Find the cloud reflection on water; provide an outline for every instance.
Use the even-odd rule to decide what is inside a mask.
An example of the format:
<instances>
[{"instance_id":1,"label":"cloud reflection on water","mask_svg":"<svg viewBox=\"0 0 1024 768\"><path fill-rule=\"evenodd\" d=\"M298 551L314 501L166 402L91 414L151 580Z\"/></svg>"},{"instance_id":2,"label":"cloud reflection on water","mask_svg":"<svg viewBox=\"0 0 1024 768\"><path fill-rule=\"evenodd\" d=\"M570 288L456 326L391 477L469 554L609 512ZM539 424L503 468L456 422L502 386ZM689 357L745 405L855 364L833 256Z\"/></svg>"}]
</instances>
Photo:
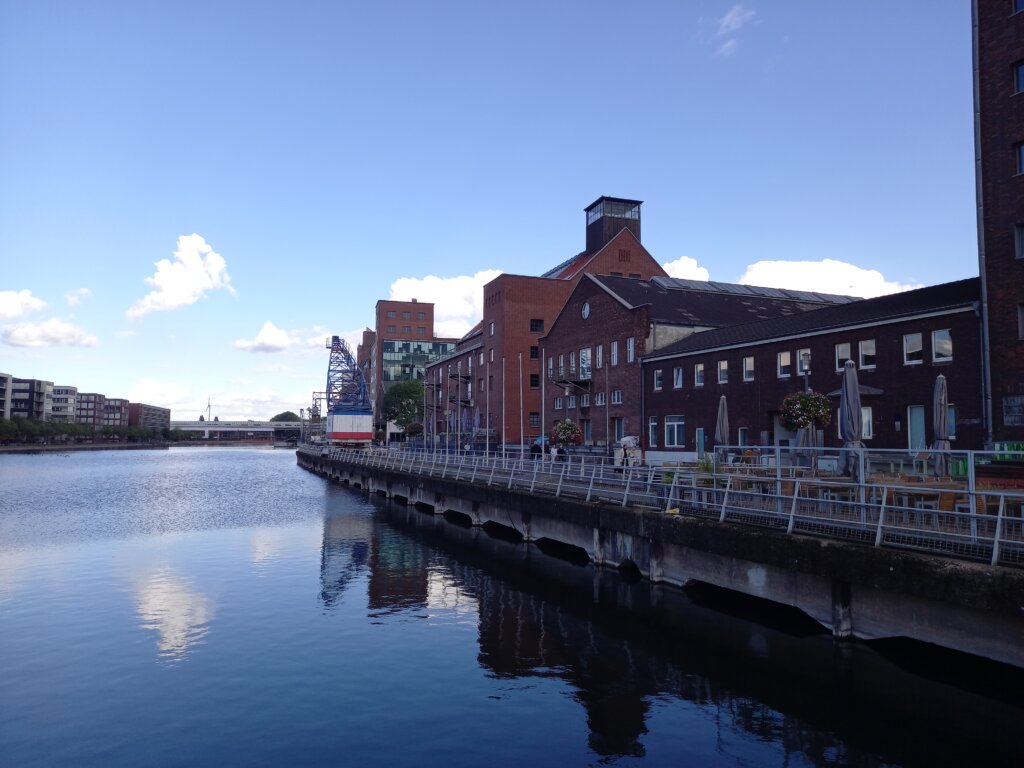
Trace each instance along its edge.
<instances>
[{"instance_id":1,"label":"cloud reflection on water","mask_svg":"<svg viewBox=\"0 0 1024 768\"><path fill-rule=\"evenodd\" d=\"M158 659L170 662L182 661L190 648L203 640L209 629L209 623L215 616L214 605L208 597L189 588L185 581L165 567L152 573L136 587L137 612L140 619L140 627L158 631Z\"/></svg>"}]
</instances>

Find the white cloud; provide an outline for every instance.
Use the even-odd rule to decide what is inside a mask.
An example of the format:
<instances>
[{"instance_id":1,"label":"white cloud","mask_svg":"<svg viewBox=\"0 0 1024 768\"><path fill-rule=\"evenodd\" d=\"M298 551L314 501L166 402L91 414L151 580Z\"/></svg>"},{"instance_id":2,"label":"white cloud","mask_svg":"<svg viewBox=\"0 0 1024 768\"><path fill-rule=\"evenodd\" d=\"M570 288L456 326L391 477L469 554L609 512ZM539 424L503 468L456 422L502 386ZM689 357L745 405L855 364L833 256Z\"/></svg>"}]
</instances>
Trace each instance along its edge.
<instances>
[{"instance_id":1,"label":"white cloud","mask_svg":"<svg viewBox=\"0 0 1024 768\"><path fill-rule=\"evenodd\" d=\"M46 302L32 295L31 291L26 289L19 291L0 291L0 318L12 318L46 307Z\"/></svg>"},{"instance_id":2,"label":"white cloud","mask_svg":"<svg viewBox=\"0 0 1024 768\"><path fill-rule=\"evenodd\" d=\"M233 344L236 348L252 352L277 352L285 350L301 342L296 332L283 330L276 327L271 321L266 321L261 329L253 340L239 339Z\"/></svg>"},{"instance_id":3,"label":"white cloud","mask_svg":"<svg viewBox=\"0 0 1024 768\"><path fill-rule=\"evenodd\" d=\"M203 237L197 234L178 237L174 262L165 259L155 262L156 272L152 277L146 278L146 283L156 288L134 304L125 314L131 319L139 318L152 311L168 310L194 303L205 296L209 290L223 289L235 296L226 267L226 261L208 245Z\"/></svg>"},{"instance_id":4,"label":"white cloud","mask_svg":"<svg viewBox=\"0 0 1024 768\"><path fill-rule=\"evenodd\" d=\"M87 288L79 288L64 294L66 300L69 305L74 306L79 304L81 298L91 296L91 290Z\"/></svg>"},{"instance_id":5,"label":"white cloud","mask_svg":"<svg viewBox=\"0 0 1024 768\"><path fill-rule=\"evenodd\" d=\"M136 381L129 390L128 399L170 409L172 421L190 421L206 415L208 399L211 406L210 415L224 421L243 420L266 420L279 413L289 410L298 413L299 408L309 408L313 384L296 392L285 393L272 389L259 390L250 385L236 384L230 389L216 389L200 392L173 382L144 378ZM323 367L326 376L327 359L325 355Z\"/></svg>"},{"instance_id":6,"label":"white cloud","mask_svg":"<svg viewBox=\"0 0 1024 768\"><path fill-rule=\"evenodd\" d=\"M22 323L5 326L0 334L4 342L11 346L28 347L61 346L80 347L92 347L98 343L98 339L81 328L58 318L52 318L40 323Z\"/></svg>"},{"instance_id":7,"label":"white cloud","mask_svg":"<svg viewBox=\"0 0 1024 768\"><path fill-rule=\"evenodd\" d=\"M442 337L461 337L481 319L483 304L483 286L501 274L500 270L483 270L471 276L440 277L431 275L421 278L400 278L391 284L389 297L393 300L408 301L413 299L434 304L434 333Z\"/></svg>"},{"instance_id":8,"label":"white cloud","mask_svg":"<svg viewBox=\"0 0 1024 768\"><path fill-rule=\"evenodd\" d=\"M727 57L733 55L737 49L738 45L738 41L734 38L731 38L720 45L716 52L717 56Z\"/></svg>"},{"instance_id":9,"label":"white cloud","mask_svg":"<svg viewBox=\"0 0 1024 768\"><path fill-rule=\"evenodd\" d=\"M187 418L180 415L175 415L175 411L180 409L187 405L192 405L195 399L191 390L175 383L146 378L135 380L128 394L129 401L144 403L173 410L170 418L177 419Z\"/></svg>"},{"instance_id":10,"label":"white cloud","mask_svg":"<svg viewBox=\"0 0 1024 768\"><path fill-rule=\"evenodd\" d=\"M741 4L737 4L732 7L719 21L717 36L723 36L735 33L755 17L757 11L745 7Z\"/></svg>"},{"instance_id":11,"label":"white cloud","mask_svg":"<svg viewBox=\"0 0 1024 768\"><path fill-rule=\"evenodd\" d=\"M710 279L710 274L707 268L699 266L697 260L690 257L680 257L680 258L662 265L670 277L676 278L707 281Z\"/></svg>"},{"instance_id":12,"label":"white cloud","mask_svg":"<svg viewBox=\"0 0 1024 768\"><path fill-rule=\"evenodd\" d=\"M920 288L921 284L904 284L886 280L882 273L832 259L826 259L819 261L763 260L750 265L737 282L744 284L855 296L870 298Z\"/></svg>"}]
</instances>

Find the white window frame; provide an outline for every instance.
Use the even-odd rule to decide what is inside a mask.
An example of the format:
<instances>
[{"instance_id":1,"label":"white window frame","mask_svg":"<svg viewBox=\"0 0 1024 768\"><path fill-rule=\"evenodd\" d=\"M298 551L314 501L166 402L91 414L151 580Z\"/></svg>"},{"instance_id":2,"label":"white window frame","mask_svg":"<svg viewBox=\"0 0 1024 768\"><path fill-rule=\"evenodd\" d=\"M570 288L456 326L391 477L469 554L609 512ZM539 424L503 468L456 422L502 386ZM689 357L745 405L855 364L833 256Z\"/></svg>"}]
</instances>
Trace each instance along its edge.
<instances>
[{"instance_id":1,"label":"white window frame","mask_svg":"<svg viewBox=\"0 0 1024 768\"><path fill-rule=\"evenodd\" d=\"M954 358L953 351L953 343L951 330L949 328L933 330L931 334L932 350L932 362L945 363L952 362ZM946 334L949 340L950 352L948 356L939 356L939 343L937 343L937 334Z\"/></svg>"},{"instance_id":2,"label":"white window frame","mask_svg":"<svg viewBox=\"0 0 1024 768\"><path fill-rule=\"evenodd\" d=\"M595 406L604 406L606 403L606 394L603 392L596 392L595 395Z\"/></svg>"},{"instance_id":3,"label":"white window frame","mask_svg":"<svg viewBox=\"0 0 1024 768\"><path fill-rule=\"evenodd\" d=\"M628 337L626 341L626 362L631 363L635 362L635 341L634 337Z\"/></svg>"},{"instance_id":4,"label":"white window frame","mask_svg":"<svg viewBox=\"0 0 1024 768\"><path fill-rule=\"evenodd\" d=\"M875 338L858 341L858 364L860 369L875 369L877 365L877 345ZM865 363L865 345L870 344L873 350L871 354L875 362L869 363Z\"/></svg>"},{"instance_id":5,"label":"white window frame","mask_svg":"<svg viewBox=\"0 0 1024 768\"><path fill-rule=\"evenodd\" d=\"M665 448L685 448L685 417L680 415L666 415L664 418L664 434L665 438L664 445Z\"/></svg>"},{"instance_id":6,"label":"white window frame","mask_svg":"<svg viewBox=\"0 0 1024 768\"><path fill-rule=\"evenodd\" d=\"M838 372L843 370L845 365L845 361L852 358L852 348L850 342L844 342L840 343L836 343L834 348L835 352L835 370ZM841 348L845 348L845 355L841 355Z\"/></svg>"},{"instance_id":7,"label":"white window frame","mask_svg":"<svg viewBox=\"0 0 1024 768\"><path fill-rule=\"evenodd\" d=\"M554 400L554 410L563 410L563 397L556 397Z\"/></svg>"},{"instance_id":8,"label":"white window frame","mask_svg":"<svg viewBox=\"0 0 1024 768\"><path fill-rule=\"evenodd\" d=\"M699 363L695 363L694 368L694 387L704 387L704 362Z\"/></svg>"},{"instance_id":9,"label":"white window frame","mask_svg":"<svg viewBox=\"0 0 1024 768\"><path fill-rule=\"evenodd\" d=\"M566 399L566 409L575 409L576 405L576 395L569 395Z\"/></svg>"},{"instance_id":10,"label":"white window frame","mask_svg":"<svg viewBox=\"0 0 1024 768\"><path fill-rule=\"evenodd\" d=\"M792 374L792 353L789 351L782 351L777 353L777 378L783 379L790 378Z\"/></svg>"},{"instance_id":11,"label":"white window frame","mask_svg":"<svg viewBox=\"0 0 1024 768\"><path fill-rule=\"evenodd\" d=\"M495 324L492 320L489 324L489 336L494 336L495 330Z\"/></svg>"},{"instance_id":12,"label":"white window frame","mask_svg":"<svg viewBox=\"0 0 1024 768\"><path fill-rule=\"evenodd\" d=\"M618 366L618 340L610 342L610 359L609 361L611 366Z\"/></svg>"},{"instance_id":13,"label":"white window frame","mask_svg":"<svg viewBox=\"0 0 1024 768\"><path fill-rule=\"evenodd\" d=\"M754 356L745 356L743 359L743 381L755 381L755 360Z\"/></svg>"},{"instance_id":14,"label":"white window frame","mask_svg":"<svg viewBox=\"0 0 1024 768\"><path fill-rule=\"evenodd\" d=\"M603 368L603 344L598 344L596 348L595 354L596 358L595 362L596 368L600 369Z\"/></svg>"},{"instance_id":15,"label":"white window frame","mask_svg":"<svg viewBox=\"0 0 1024 768\"><path fill-rule=\"evenodd\" d=\"M649 416L648 435L648 447L650 448L657 447L658 420L656 416Z\"/></svg>"},{"instance_id":16,"label":"white window frame","mask_svg":"<svg viewBox=\"0 0 1024 768\"><path fill-rule=\"evenodd\" d=\"M728 383L728 359L717 360L717 383L722 384Z\"/></svg>"},{"instance_id":17,"label":"white window frame","mask_svg":"<svg viewBox=\"0 0 1024 768\"><path fill-rule=\"evenodd\" d=\"M622 389L614 389L611 394L611 401L612 405L621 405L623 401Z\"/></svg>"},{"instance_id":18,"label":"white window frame","mask_svg":"<svg viewBox=\"0 0 1024 768\"><path fill-rule=\"evenodd\" d=\"M580 407L582 408L590 406L590 397L589 393L585 393L580 396Z\"/></svg>"},{"instance_id":19,"label":"white window frame","mask_svg":"<svg viewBox=\"0 0 1024 768\"><path fill-rule=\"evenodd\" d=\"M923 342L923 334L919 332L903 334L903 365L920 365L924 363ZM909 359L908 353L909 341L916 337L918 344L918 349L913 352L919 355L919 359L913 360Z\"/></svg>"},{"instance_id":20,"label":"white window frame","mask_svg":"<svg viewBox=\"0 0 1024 768\"><path fill-rule=\"evenodd\" d=\"M673 368L673 389L681 389L683 386L683 370L682 366L677 366Z\"/></svg>"},{"instance_id":21,"label":"white window frame","mask_svg":"<svg viewBox=\"0 0 1024 768\"><path fill-rule=\"evenodd\" d=\"M663 373L662 369L655 369L653 376L653 387L654 391L661 391L663 387Z\"/></svg>"}]
</instances>

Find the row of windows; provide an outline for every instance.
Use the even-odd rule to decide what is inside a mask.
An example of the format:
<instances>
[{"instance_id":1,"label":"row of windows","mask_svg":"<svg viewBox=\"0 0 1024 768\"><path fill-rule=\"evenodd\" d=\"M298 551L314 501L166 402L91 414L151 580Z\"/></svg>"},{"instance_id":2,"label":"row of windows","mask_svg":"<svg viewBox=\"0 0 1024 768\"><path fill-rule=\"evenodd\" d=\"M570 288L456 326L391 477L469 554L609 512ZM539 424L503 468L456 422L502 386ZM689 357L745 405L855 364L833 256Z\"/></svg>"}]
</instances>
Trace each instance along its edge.
<instances>
[{"instance_id":1,"label":"row of windows","mask_svg":"<svg viewBox=\"0 0 1024 768\"><path fill-rule=\"evenodd\" d=\"M416 334L420 336L426 335L426 329L423 325L416 328ZM404 324L401 328L401 333L407 334L411 333L411 327ZM388 325L385 330L389 333L396 333L396 326L392 325Z\"/></svg>"},{"instance_id":2,"label":"row of windows","mask_svg":"<svg viewBox=\"0 0 1024 768\"><path fill-rule=\"evenodd\" d=\"M811 371L811 350L806 348L796 351L795 359L790 351L779 352L776 356L776 376L781 379L788 378L794 374L794 359L798 367L797 374L802 375ZM949 328L931 332L932 350L932 362L947 363L953 361L953 342ZM924 362L923 334L918 332L903 335L903 365L918 365ZM863 369L874 369L876 365L876 343L874 339L858 341L858 368ZM852 360L852 344L845 342L834 345L835 372L842 371L847 360ZM755 377L755 357L746 355L742 360L742 381L753 381ZM729 382L729 360L717 360L717 380L721 385ZM695 363L694 368L694 387L702 387L705 382L704 363ZM673 389L683 388L683 367L674 367L673 372ZM663 389L663 369L656 369L653 378L653 390L658 391ZM1021 305L1020 322L1021 338L1024 338L1024 305Z\"/></svg>"},{"instance_id":3,"label":"row of windows","mask_svg":"<svg viewBox=\"0 0 1024 768\"><path fill-rule=\"evenodd\" d=\"M581 348L578 353L574 351L569 353L567 367L565 353L557 354L557 367L559 378L568 373L582 373L584 378L589 378L592 371L591 363L593 359L593 367L599 369L603 368L604 362L604 345L597 345L593 350L589 347ZM628 337L626 341L625 351L626 363L632 363L636 361L636 347L634 337ZM616 367L619 363L620 350L619 341L611 341L609 347L609 364ZM556 357L548 357L548 373L549 379L554 378ZM577 369L577 359L580 365Z\"/></svg>"},{"instance_id":4,"label":"row of windows","mask_svg":"<svg viewBox=\"0 0 1024 768\"><path fill-rule=\"evenodd\" d=\"M408 311L402 311L402 320L411 320L411 313ZM420 321L424 321L426 317L424 312L416 312L416 319ZM396 318L396 312L393 310L389 310L386 315L388 319L392 319Z\"/></svg>"},{"instance_id":5,"label":"row of windows","mask_svg":"<svg viewBox=\"0 0 1024 768\"><path fill-rule=\"evenodd\" d=\"M565 397L556 397L554 401L554 410L573 409L577 407L577 395L570 395ZM622 390L616 389L611 392L611 405L621 405L623 402ZM602 406L606 405L606 394L603 392L598 392L594 394L594 406ZM589 407L591 403L590 393L581 394L578 401L579 407L584 408Z\"/></svg>"}]
</instances>

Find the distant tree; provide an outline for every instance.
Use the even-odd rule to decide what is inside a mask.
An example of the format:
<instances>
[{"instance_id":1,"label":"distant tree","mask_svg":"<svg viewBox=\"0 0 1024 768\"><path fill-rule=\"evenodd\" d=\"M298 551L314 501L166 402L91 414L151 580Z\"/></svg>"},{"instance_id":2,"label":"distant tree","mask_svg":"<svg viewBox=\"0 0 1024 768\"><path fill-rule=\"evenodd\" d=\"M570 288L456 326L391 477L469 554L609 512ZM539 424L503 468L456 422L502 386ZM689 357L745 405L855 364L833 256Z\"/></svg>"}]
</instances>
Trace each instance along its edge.
<instances>
[{"instance_id":1,"label":"distant tree","mask_svg":"<svg viewBox=\"0 0 1024 768\"><path fill-rule=\"evenodd\" d=\"M424 430L422 423L415 421L408 424L405 428L405 434L409 437L414 437L422 434Z\"/></svg>"},{"instance_id":2,"label":"distant tree","mask_svg":"<svg viewBox=\"0 0 1024 768\"><path fill-rule=\"evenodd\" d=\"M300 421L300 417L293 412L289 411L285 411L274 416L268 421L273 422L295 422Z\"/></svg>"},{"instance_id":3,"label":"distant tree","mask_svg":"<svg viewBox=\"0 0 1024 768\"><path fill-rule=\"evenodd\" d=\"M199 422L204 422L205 420L204 416L202 415L200 415L199 418Z\"/></svg>"},{"instance_id":4,"label":"distant tree","mask_svg":"<svg viewBox=\"0 0 1024 768\"><path fill-rule=\"evenodd\" d=\"M424 393L424 386L418 379L396 383L387 390L382 401L382 414L387 420L395 422L403 431L407 425L422 418L422 409Z\"/></svg>"}]
</instances>

